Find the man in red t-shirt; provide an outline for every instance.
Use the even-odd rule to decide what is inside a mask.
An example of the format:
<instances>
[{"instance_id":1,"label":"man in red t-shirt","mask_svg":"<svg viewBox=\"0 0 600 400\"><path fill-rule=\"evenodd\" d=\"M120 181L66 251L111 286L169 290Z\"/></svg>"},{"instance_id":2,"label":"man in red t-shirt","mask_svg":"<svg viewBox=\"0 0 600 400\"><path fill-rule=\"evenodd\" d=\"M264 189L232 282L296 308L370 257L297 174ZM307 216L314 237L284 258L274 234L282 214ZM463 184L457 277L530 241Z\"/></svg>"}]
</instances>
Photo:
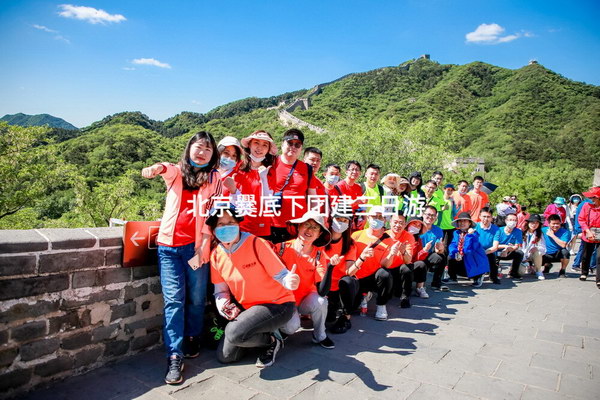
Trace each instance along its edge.
<instances>
[{"instance_id":1,"label":"man in red t-shirt","mask_svg":"<svg viewBox=\"0 0 600 400\"><path fill-rule=\"evenodd\" d=\"M345 179L337 184L334 190L330 192L330 194L336 192L341 196L337 200L337 208L345 213L347 209L351 208L352 212L356 214L360 204L365 202L367 200L362 196L363 192L361 185L355 182L360 178L362 167L358 161L351 160L346 163ZM363 229L357 225L357 218L354 218L352 229L357 231L357 227ZM332 205L332 209L336 207L336 205Z\"/></svg>"},{"instance_id":2,"label":"man in red t-shirt","mask_svg":"<svg viewBox=\"0 0 600 400\"><path fill-rule=\"evenodd\" d=\"M271 239L272 243L279 243L290 239L291 235L287 230L287 221L302 216L307 210L307 195L316 195L316 181L307 164L299 159L304 141L304 135L299 129L291 128L284 133L282 145L282 154L278 156L268 174L269 186L274 192L273 197L280 199L280 207L267 207L260 212L272 213Z\"/></svg>"},{"instance_id":3,"label":"man in red t-shirt","mask_svg":"<svg viewBox=\"0 0 600 400\"><path fill-rule=\"evenodd\" d=\"M488 196L482 189L484 181L484 178L480 176L475 176L473 182L473 188L468 194L471 200L472 207L470 213L471 218L475 222L480 222L479 216L482 208L489 206L489 200Z\"/></svg>"},{"instance_id":4,"label":"man in red t-shirt","mask_svg":"<svg viewBox=\"0 0 600 400\"><path fill-rule=\"evenodd\" d=\"M328 216L329 208L329 201L324 183L316 176L320 169L322 158L322 154L321 150L315 147L307 147L304 151L304 162L312 167L313 177L315 181L316 197L312 197L307 200L309 200L311 209L315 209L323 213L327 213L326 216Z\"/></svg>"}]
</instances>

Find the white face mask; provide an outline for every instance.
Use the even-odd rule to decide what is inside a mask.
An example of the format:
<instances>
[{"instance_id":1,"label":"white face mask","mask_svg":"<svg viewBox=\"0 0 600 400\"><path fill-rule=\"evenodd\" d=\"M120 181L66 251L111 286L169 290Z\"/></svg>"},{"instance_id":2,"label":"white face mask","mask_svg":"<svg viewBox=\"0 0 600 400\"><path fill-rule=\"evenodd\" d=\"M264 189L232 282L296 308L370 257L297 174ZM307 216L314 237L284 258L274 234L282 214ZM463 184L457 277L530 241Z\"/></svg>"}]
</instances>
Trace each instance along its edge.
<instances>
[{"instance_id":1,"label":"white face mask","mask_svg":"<svg viewBox=\"0 0 600 400\"><path fill-rule=\"evenodd\" d=\"M251 154L250 153L250 157L252 161L257 162L262 162L265 158L265 156L261 157L257 157Z\"/></svg>"},{"instance_id":2,"label":"white face mask","mask_svg":"<svg viewBox=\"0 0 600 400\"><path fill-rule=\"evenodd\" d=\"M337 233L341 233L345 232L348 228L349 227L349 223L347 222L341 222L335 219L333 219L332 224L332 230Z\"/></svg>"},{"instance_id":3,"label":"white face mask","mask_svg":"<svg viewBox=\"0 0 600 400\"><path fill-rule=\"evenodd\" d=\"M506 225L509 229L512 229L516 227L517 222L515 221L508 221L507 220Z\"/></svg>"},{"instance_id":4,"label":"white face mask","mask_svg":"<svg viewBox=\"0 0 600 400\"><path fill-rule=\"evenodd\" d=\"M406 230L411 234L414 235L419 233L420 232L420 228L416 226L412 225Z\"/></svg>"},{"instance_id":5,"label":"white face mask","mask_svg":"<svg viewBox=\"0 0 600 400\"><path fill-rule=\"evenodd\" d=\"M326 182L331 185L334 185L338 183L339 181L339 176L337 175L329 175L327 176L326 177Z\"/></svg>"},{"instance_id":6,"label":"white face mask","mask_svg":"<svg viewBox=\"0 0 600 400\"><path fill-rule=\"evenodd\" d=\"M384 226L384 221L383 221L379 219L370 218L369 220L369 224L372 229L375 230L379 230L383 228Z\"/></svg>"}]
</instances>

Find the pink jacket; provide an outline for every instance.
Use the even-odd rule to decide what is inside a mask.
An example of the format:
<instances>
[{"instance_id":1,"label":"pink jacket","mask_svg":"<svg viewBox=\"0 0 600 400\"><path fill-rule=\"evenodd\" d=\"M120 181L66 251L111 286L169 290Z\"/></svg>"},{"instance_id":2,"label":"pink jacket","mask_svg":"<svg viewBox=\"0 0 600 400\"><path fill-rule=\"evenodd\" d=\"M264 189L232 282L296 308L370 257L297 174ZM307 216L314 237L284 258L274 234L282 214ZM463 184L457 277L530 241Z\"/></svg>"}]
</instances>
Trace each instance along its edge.
<instances>
[{"instance_id":1,"label":"pink jacket","mask_svg":"<svg viewBox=\"0 0 600 400\"><path fill-rule=\"evenodd\" d=\"M582 233L582 240L586 242L590 242L585 235L585 231L590 228L600 228L600 207L595 207L590 203L585 203L582 207L578 217L578 221L581 227Z\"/></svg>"},{"instance_id":2,"label":"pink jacket","mask_svg":"<svg viewBox=\"0 0 600 400\"><path fill-rule=\"evenodd\" d=\"M165 204L165 208L161 222L158 235L157 242L167 245L172 245L173 241L175 227L179 213L183 188L183 182L181 169L179 165L168 163L161 163L165 168L164 172L161 174L167 187L167 194ZM201 241L201 237L203 233L211 233L209 228L205 225L206 217L213 204L213 196L221 196L222 192L222 184L220 175L217 170L212 170L209 178L208 183L199 189L198 195L196 199L195 210L199 210L196 216L196 230L195 249L199 248ZM210 199L209 201L201 202L205 199Z\"/></svg>"}]
</instances>

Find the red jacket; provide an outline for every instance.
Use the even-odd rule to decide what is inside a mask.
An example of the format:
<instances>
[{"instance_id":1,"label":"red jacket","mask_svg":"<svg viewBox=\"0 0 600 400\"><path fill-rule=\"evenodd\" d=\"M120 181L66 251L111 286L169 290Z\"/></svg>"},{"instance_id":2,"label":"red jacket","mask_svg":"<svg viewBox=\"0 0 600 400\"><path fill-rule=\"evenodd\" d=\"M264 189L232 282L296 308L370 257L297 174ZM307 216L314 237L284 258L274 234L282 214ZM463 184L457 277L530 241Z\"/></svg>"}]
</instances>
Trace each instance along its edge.
<instances>
[{"instance_id":1,"label":"red jacket","mask_svg":"<svg viewBox=\"0 0 600 400\"><path fill-rule=\"evenodd\" d=\"M591 203L585 203L582 207L578 217L578 221L581 227L582 233L582 240L586 242L592 242L587 239L585 232L587 230L590 228L600 228L600 206L595 206Z\"/></svg>"}]
</instances>

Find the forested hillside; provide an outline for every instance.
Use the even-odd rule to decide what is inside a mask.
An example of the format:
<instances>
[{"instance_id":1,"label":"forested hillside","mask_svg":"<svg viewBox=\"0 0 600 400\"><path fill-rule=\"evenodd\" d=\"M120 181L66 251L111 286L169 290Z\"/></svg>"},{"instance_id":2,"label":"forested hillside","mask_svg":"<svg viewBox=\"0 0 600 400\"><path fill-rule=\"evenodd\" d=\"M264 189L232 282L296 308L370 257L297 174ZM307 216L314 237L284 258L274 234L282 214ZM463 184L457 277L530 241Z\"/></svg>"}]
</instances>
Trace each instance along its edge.
<instances>
[{"instance_id":1,"label":"forested hillside","mask_svg":"<svg viewBox=\"0 0 600 400\"><path fill-rule=\"evenodd\" d=\"M268 130L279 141L285 129L277 114L299 97L308 97L311 105L307 110L294 109L292 115L327 130L320 134L306 130L306 146L317 146L324 151L323 164L356 159L363 163L375 162L381 165L384 173L395 172L405 175L416 169L425 174L445 167L459 157L482 157L486 164L485 178L501 186L491 197L494 202L504 194L519 194L522 203L539 210L556 195L565 196L588 188L595 168L600 168L600 88L569 80L537 64L511 70L479 62L463 65L444 65L422 59L363 73L351 74L333 83L310 90L305 89L265 98L248 98L221 106L205 114L183 112L164 121L155 121L140 112L124 112L109 116L78 131L34 127L26 128L0 123L0 228L106 226L110 218L153 219L160 217L164 199L164 185L160 178L150 181L140 178L139 169L158 161L177 161L191 132L207 129L218 140L227 134L241 138L258 129ZM447 182L471 177L472 169L448 170Z\"/></svg>"}]
</instances>

